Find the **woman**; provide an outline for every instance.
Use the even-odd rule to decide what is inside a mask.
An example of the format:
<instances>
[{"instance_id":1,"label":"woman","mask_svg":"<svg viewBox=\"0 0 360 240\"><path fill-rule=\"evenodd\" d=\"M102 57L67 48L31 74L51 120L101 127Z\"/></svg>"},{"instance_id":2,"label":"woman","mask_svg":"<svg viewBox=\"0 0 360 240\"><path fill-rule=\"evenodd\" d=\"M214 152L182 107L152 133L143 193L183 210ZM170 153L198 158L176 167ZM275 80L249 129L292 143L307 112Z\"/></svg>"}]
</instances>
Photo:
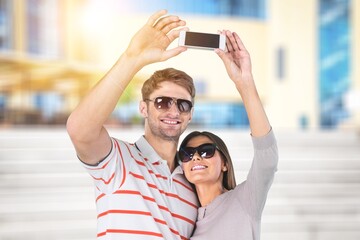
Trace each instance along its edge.
<instances>
[{"instance_id":1,"label":"woman","mask_svg":"<svg viewBox=\"0 0 360 240\"><path fill-rule=\"evenodd\" d=\"M179 148L178 156L186 177L195 187L201 206L198 211L198 216L195 230L191 239L195 240L200 239L239 239L243 240L260 239L260 231L261 217L269 189L272 183L277 167L278 156L276 140L257 92L252 74L250 56L238 35L229 31L222 31L227 37L227 53L217 49L216 52L222 60L231 79L234 83L242 99L248 115L254 149L253 163L246 179L243 183L236 185L232 161L225 143L217 136L209 132L193 132L186 136Z\"/></svg>"}]
</instances>

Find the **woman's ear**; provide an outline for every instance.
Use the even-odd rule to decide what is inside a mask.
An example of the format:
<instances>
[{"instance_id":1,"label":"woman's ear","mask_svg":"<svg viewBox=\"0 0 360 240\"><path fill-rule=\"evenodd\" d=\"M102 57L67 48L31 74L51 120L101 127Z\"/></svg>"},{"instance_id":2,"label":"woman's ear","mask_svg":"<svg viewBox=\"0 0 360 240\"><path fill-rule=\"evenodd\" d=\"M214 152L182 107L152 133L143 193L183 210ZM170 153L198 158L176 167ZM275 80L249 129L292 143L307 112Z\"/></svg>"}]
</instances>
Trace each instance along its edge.
<instances>
[{"instance_id":1,"label":"woman's ear","mask_svg":"<svg viewBox=\"0 0 360 240\"><path fill-rule=\"evenodd\" d=\"M223 161L222 171L225 172L228 170L226 165Z\"/></svg>"},{"instance_id":2,"label":"woman's ear","mask_svg":"<svg viewBox=\"0 0 360 240\"><path fill-rule=\"evenodd\" d=\"M145 101L141 101L139 104L139 110L141 115L145 118L149 117L148 116L147 105Z\"/></svg>"}]
</instances>

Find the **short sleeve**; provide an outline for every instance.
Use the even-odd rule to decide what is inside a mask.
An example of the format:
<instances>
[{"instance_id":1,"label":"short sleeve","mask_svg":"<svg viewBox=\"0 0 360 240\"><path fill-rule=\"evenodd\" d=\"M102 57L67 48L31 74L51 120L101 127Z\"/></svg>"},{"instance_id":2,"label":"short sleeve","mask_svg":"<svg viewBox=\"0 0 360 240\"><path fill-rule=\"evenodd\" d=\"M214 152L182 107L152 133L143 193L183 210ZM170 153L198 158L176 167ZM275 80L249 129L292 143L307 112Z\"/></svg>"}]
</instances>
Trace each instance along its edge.
<instances>
[{"instance_id":1,"label":"short sleeve","mask_svg":"<svg viewBox=\"0 0 360 240\"><path fill-rule=\"evenodd\" d=\"M123 142L116 139L112 138L112 148L110 152L107 157L96 166L92 166L82 163L84 167L89 174L93 178L95 186L100 192L107 194L112 193L121 187L121 186L125 180L126 176L126 169L125 162L123 158L122 148L127 144Z\"/></svg>"}]
</instances>

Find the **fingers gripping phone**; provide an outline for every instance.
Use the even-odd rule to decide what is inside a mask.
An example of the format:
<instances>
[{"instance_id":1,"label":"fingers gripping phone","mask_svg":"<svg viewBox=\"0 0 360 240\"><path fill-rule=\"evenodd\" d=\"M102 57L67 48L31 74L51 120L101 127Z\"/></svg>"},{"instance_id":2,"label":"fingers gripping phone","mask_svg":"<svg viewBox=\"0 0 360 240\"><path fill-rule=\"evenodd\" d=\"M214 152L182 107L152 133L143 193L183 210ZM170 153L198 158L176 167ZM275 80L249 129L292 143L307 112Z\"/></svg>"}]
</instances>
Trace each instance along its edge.
<instances>
[{"instance_id":1,"label":"fingers gripping phone","mask_svg":"<svg viewBox=\"0 0 360 240\"><path fill-rule=\"evenodd\" d=\"M208 49L212 50L218 48L224 51L225 51L226 47L226 36L221 34L217 34L203 33L197 32L181 31L179 37L179 46L184 46L194 48L204 49Z\"/></svg>"}]
</instances>

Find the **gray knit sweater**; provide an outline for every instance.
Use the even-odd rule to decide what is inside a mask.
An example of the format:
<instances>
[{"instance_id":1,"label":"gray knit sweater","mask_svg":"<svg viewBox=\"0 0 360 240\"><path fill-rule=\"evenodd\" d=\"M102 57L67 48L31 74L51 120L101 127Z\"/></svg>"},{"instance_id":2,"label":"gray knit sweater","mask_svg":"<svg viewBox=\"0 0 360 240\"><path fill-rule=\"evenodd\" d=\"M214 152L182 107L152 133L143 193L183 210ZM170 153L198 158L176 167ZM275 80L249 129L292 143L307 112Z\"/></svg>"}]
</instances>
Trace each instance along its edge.
<instances>
[{"instance_id":1,"label":"gray knit sweater","mask_svg":"<svg viewBox=\"0 0 360 240\"><path fill-rule=\"evenodd\" d=\"M200 207L198 211L198 217L195 231L191 239L194 240L230 240L234 239L239 240L259 240L261 229L261 218L268 192L273 181L275 172L277 171L278 155L277 144L272 130L265 136L256 138L252 137L254 149L254 156L251 168L245 181L238 185L232 190L224 193L215 198L211 203L204 207Z\"/></svg>"}]
</instances>

